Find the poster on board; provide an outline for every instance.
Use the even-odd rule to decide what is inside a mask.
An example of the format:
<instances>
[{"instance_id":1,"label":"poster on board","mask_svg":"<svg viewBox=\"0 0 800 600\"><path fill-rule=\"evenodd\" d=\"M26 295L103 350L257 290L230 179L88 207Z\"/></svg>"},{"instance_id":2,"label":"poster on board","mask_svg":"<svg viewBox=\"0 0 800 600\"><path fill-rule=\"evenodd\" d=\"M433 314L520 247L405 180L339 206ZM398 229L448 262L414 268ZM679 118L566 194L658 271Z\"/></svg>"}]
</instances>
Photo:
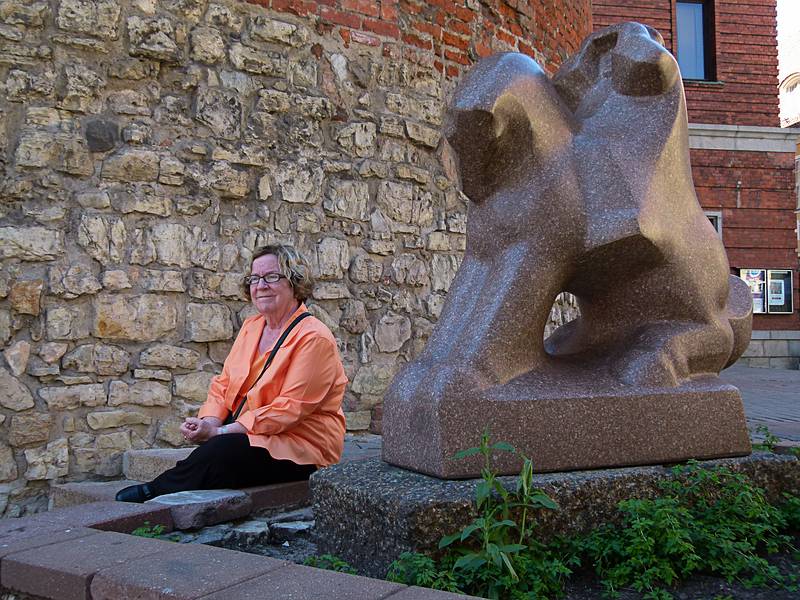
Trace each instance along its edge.
<instances>
[{"instance_id":1,"label":"poster on board","mask_svg":"<svg viewBox=\"0 0 800 600\"><path fill-rule=\"evenodd\" d=\"M785 304L784 281L781 279L772 279L769 281L768 294L768 303L770 307L777 306L782 306Z\"/></svg>"},{"instance_id":2,"label":"poster on board","mask_svg":"<svg viewBox=\"0 0 800 600\"><path fill-rule=\"evenodd\" d=\"M793 312L793 292L792 269L772 269L767 271L767 312L771 314L789 314Z\"/></svg>"},{"instance_id":3,"label":"poster on board","mask_svg":"<svg viewBox=\"0 0 800 600\"><path fill-rule=\"evenodd\" d=\"M750 288L753 301L753 312L756 314L762 314L767 312L766 301L766 269L740 269L740 278L744 280Z\"/></svg>"}]
</instances>

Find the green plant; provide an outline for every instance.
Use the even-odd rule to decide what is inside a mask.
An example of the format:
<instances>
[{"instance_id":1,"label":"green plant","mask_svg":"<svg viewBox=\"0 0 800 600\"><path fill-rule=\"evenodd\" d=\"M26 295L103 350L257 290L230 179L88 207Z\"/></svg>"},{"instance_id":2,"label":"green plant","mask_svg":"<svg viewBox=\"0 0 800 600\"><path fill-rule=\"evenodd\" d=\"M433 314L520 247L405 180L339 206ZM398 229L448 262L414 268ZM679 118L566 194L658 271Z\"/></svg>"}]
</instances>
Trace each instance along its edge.
<instances>
[{"instance_id":1,"label":"green plant","mask_svg":"<svg viewBox=\"0 0 800 600\"><path fill-rule=\"evenodd\" d=\"M453 592L461 592L451 569L443 568L436 563L433 559L423 554L407 552L403 552L398 559L390 565L386 578L389 581Z\"/></svg>"},{"instance_id":2,"label":"green plant","mask_svg":"<svg viewBox=\"0 0 800 600\"><path fill-rule=\"evenodd\" d=\"M761 450L770 452L774 452L775 446L780 442L780 438L772 433L767 426L762 424L755 427L754 432L755 434L763 436L763 440L761 442L752 444L753 450Z\"/></svg>"},{"instance_id":3,"label":"green plant","mask_svg":"<svg viewBox=\"0 0 800 600\"><path fill-rule=\"evenodd\" d=\"M547 546L533 536L536 511L558 509L557 504L545 494L533 486L533 468L531 460L519 454L523 464L515 489L506 489L490 466L493 452L517 452L512 446L503 442L491 444L489 433L485 431L478 446L456 453L456 459L481 455L484 463L475 493L475 503L478 516L462 530L442 538L438 549L445 551L438 564L427 556L404 554L389 568L392 580L417 585L430 585L423 582L433 582L441 589L456 590L489 598L544 598L562 596L565 580L578 560L567 544L556 542Z\"/></svg>"},{"instance_id":4,"label":"green plant","mask_svg":"<svg viewBox=\"0 0 800 600\"><path fill-rule=\"evenodd\" d=\"M145 521L143 525L131 531L131 535L148 538L158 538L166 533L166 528L161 524L151 525L149 521Z\"/></svg>"},{"instance_id":5,"label":"green plant","mask_svg":"<svg viewBox=\"0 0 800 600\"><path fill-rule=\"evenodd\" d=\"M594 563L596 571L601 578L608 594L614 596L620 588L631 587L640 592L645 592L645 598L659 599L665 596L658 587L673 584L676 580L686 577L701 560L694 551L687 526L691 515L673 498L659 498L654 500L631 499L621 502L618 507L622 517L622 527L605 524L596 530L583 541L582 548Z\"/></svg>"},{"instance_id":6,"label":"green plant","mask_svg":"<svg viewBox=\"0 0 800 600\"><path fill-rule=\"evenodd\" d=\"M791 531L800 532L800 498L789 494L784 494L784 500L778 507L784 519L785 519L787 528Z\"/></svg>"},{"instance_id":7,"label":"green plant","mask_svg":"<svg viewBox=\"0 0 800 600\"><path fill-rule=\"evenodd\" d=\"M356 570L349 564L340 558L330 554L324 554L319 556L310 556L304 561L304 565L334 571L356 575L357 574Z\"/></svg>"},{"instance_id":8,"label":"green plant","mask_svg":"<svg viewBox=\"0 0 800 600\"><path fill-rule=\"evenodd\" d=\"M673 468L675 478L660 485L665 497L653 499L631 499L619 503L622 525L603 525L581 541L582 550L595 565L609 595L614 596L620 588L629 587L644 593L644 598L659 599L671 597L663 588L700 571L724 577L728 581L738 580L747 586L792 585L792 580L788 580L761 555L791 549L790 538L780 532L787 528L787 520L782 511L767 502L763 489L753 485L745 476L723 468L708 470L694 463ZM798 505L791 505L791 510L797 510Z\"/></svg>"}]
</instances>

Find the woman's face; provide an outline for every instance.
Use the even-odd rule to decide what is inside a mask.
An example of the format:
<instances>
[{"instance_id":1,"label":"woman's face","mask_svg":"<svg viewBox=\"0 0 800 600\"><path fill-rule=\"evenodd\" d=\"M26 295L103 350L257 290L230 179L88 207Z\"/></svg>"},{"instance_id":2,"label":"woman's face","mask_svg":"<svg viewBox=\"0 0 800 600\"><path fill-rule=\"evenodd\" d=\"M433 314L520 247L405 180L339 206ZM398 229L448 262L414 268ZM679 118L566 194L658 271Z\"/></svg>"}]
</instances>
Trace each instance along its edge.
<instances>
[{"instance_id":1,"label":"woman's face","mask_svg":"<svg viewBox=\"0 0 800 600\"><path fill-rule=\"evenodd\" d=\"M292 308L296 305L297 301L294 296L294 291L287 277L281 277L277 282L268 284L262 280L250 285L250 292L252 303L259 313L268 317L281 318ZM271 273L282 274L277 257L270 254L255 258L251 268L251 274L264 276Z\"/></svg>"}]
</instances>

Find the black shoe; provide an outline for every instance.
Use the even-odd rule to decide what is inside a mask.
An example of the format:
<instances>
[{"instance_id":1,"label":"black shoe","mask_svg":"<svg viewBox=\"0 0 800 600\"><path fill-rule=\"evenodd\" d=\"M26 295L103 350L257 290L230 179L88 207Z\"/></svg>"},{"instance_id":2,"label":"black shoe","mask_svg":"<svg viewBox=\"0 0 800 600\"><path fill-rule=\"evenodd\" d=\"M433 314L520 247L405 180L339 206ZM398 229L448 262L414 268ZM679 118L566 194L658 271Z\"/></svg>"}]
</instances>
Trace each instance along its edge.
<instances>
[{"instance_id":1,"label":"black shoe","mask_svg":"<svg viewBox=\"0 0 800 600\"><path fill-rule=\"evenodd\" d=\"M147 484L138 484L126 487L125 487L116 494L115 498L117 501L135 503L142 503L155 497L155 495Z\"/></svg>"}]
</instances>

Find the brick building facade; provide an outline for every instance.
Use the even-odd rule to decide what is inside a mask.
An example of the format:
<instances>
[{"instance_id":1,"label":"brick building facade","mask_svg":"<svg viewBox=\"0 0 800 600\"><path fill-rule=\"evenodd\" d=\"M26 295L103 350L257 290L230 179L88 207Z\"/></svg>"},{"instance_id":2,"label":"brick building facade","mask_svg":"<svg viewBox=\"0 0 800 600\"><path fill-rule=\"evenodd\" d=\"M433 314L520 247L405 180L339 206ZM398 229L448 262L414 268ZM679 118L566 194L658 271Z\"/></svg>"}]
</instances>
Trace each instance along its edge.
<instances>
[{"instance_id":1,"label":"brick building facade","mask_svg":"<svg viewBox=\"0 0 800 600\"><path fill-rule=\"evenodd\" d=\"M742 269L790 269L792 276L792 313L754 314L752 343L743 360L754 366L797 367L800 353L800 319L798 315L798 266L795 210L795 147L797 131L779 129L778 66L776 35L776 0L753 2L738 0L593 0L593 27L597 29L624 20L635 20L656 27L664 37L666 45L678 58L684 75L690 130L690 145L695 185L701 205L720 229L734 275ZM692 64L692 56L681 55L681 39L685 40L684 50L697 50L703 58ZM768 311L770 299L777 303L779 296L766 290L762 299ZM687 77L687 69L699 68L699 72ZM696 23L691 22L693 15L700 15Z\"/></svg>"}]
</instances>

